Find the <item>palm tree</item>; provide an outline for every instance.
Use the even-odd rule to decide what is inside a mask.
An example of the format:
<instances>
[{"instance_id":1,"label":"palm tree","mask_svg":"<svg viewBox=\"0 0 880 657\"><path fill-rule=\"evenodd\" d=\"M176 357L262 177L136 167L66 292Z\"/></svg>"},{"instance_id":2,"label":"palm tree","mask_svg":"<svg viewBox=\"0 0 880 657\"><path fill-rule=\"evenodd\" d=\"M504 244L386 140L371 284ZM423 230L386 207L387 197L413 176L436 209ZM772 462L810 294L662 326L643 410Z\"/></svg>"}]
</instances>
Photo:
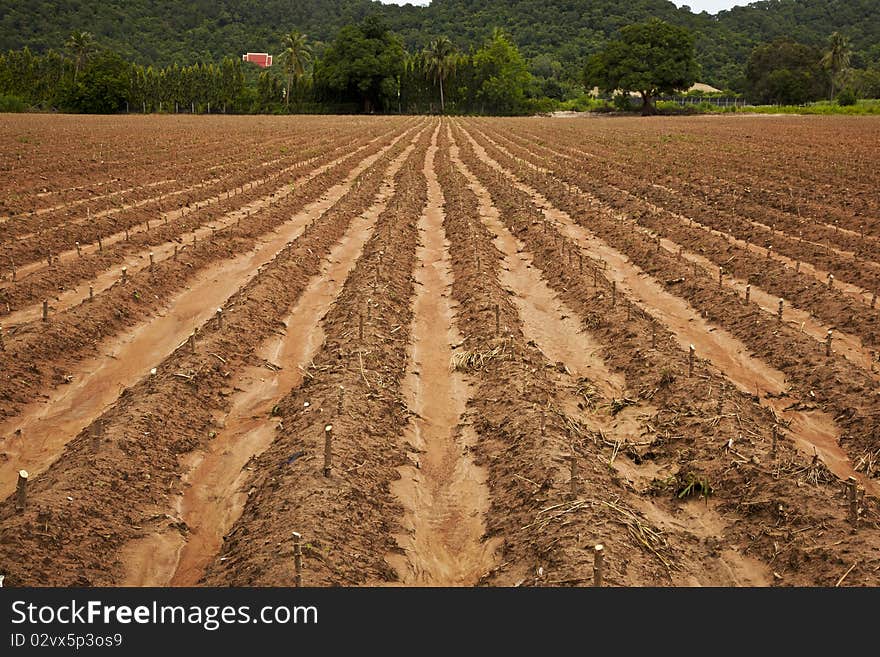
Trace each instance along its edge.
<instances>
[{"instance_id":1,"label":"palm tree","mask_svg":"<svg viewBox=\"0 0 880 657\"><path fill-rule=\"evenodd\" d=\"M287 90L285 96L285 102L288 109L294 80L298 82L305 73L306 69L312 58L311 46L307 42L307 36L297 31L294 31L284 36L282 43L284 49L279 58L287 77Z\"/></svg>"},{"instance_id":2,"label":"palm tree","mask_svg":"<svg viewBox=\"0 0 880 657\"><path fill-rule=\"evenodd\" d=\"M443 82L455 68L455 46L447 37L443 36L431 41L423 52L427 75L439 83L441 108L441 113L445 112L445 103L443 87Z\"/></svg>"},{"instance_id":3,"label":"palm tree","mask_svg":"<svg viewBox=\"0 0 880 657\"><path fill-rule=\"evenodd\" d=\"M829 48L822 58L822 65L829 70L831 81L831 98L834 98L836 84L848 69L850 64L851 52L849 39L845 35L835 31L831 36L829 40Z\"/></svg>"},{"instance_id":4,"label":"palm tree","mask_svg":"<svg viewBox=\"0 0 880 657\"><path fill-rule=\"evenodd\" d=\"M92 34L86 31L72 32L65 45L73 54L75 64L74 81L75 83L79 72L85 65L90 57L97 49L97 45Z\"/></svg>"}]
</instances>

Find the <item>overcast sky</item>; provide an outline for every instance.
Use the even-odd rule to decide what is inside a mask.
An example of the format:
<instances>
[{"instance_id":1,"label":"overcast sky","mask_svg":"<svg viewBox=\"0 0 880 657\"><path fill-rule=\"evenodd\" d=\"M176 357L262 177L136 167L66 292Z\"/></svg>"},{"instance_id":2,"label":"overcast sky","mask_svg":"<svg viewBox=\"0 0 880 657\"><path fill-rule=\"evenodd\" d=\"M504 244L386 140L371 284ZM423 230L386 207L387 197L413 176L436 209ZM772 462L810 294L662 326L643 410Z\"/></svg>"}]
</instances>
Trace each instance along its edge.
<instances>
[{"instance_id":1,"label":"overcast sky","mask_svg":"<svg viewBox=\"0 0 880 657\"><path fill-rule=\"evenodd\" d=\"M698 13L704 10L712 14L714 14L721 10L728 9L734 6L739 6L748 4L748 0L691 0L687 2L683 2L679 0L671 0L678 6L688 5L694 13ZM430 4L430 0L411 0L408 2L405 0L379 0L387 4L400 4L426 5Z\"/></svg>"}]
</instances>

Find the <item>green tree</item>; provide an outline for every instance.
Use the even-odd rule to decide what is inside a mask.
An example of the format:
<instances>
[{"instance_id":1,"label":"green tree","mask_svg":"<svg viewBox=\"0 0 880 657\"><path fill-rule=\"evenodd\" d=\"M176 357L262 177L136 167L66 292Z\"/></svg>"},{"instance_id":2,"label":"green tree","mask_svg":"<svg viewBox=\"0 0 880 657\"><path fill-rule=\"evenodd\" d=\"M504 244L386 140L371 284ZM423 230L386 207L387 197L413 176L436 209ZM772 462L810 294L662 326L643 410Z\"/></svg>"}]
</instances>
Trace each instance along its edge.
<instances>
[{"instance_id":1,"label":"green tree","mask_svg":"<svg viewBox=\"0 0 880 657\"><path fill-rule=\"evenodd\" d=\"M819 99L823 97L827 88L827 74L821 64L821 54L818 49L783 38L753 49L749 57L746 68L747 88L752 99L758 102L780 104L799 104Z\"/></svg>"},{"instance_id":2,"label":"green tree","mask_svg":"<svg viewBox=\"0 0 880 657\"><path fill-rule=\"evenodd\" d=\"M423 52L426 73L433 80L439 83L441 113L445 113L444 82L454 70L457 61L455 45L447 37L443 36L432 41Z\"/></svg>"},{"instance_id":3,"label":"green tree","mask_svg":"<svg viewBox=\"0 0 880 657\"><path fill-rule=\"evenodd\" d=\"M643 97L642 113L646 115L654 113L654 99L660 94L686 90L695 83L700 70L694 55L695 36L688 30L657 19L652 19L646 22L627 25L620 30L620 39L609 41L602 50L588 59L584 77L587 88L595 86L606 92L620 91L624 93L637 92Z\"/></svg>"},{"instance_id":4,"label":"green tree","mask_svg":"<svg viewBox=\"0 0 880 657\"><path fill-rule=\"evenodd\" d=\"M508 115L521 113L525 110L526 100L525 92L532 78L524 59L505 31L496 28L491 37L474 55L473 64L476 71L477 99L488 112L497 114Z\"/></svg>"},{"instance_id":5,"label":"green tree","mask_svg":"<svg viewBox=\"0 0 880 657\"><path fill-rule=\"evenodd\" d=\"M828 45L828 49L822 57L821 62L824 67L829 73L831 93L830 91L830 98L834 99L836 91L836 87L840 84L850 65L852 51L851 50L849 39L844 35L835 31L830 37Z\"/></svg>"},{"instance_id":6,"label":"green tree","mask_svg":"<svg viewBox=\"0 0 880 657\"><path fill-rule=\"evenodd\" d=\"M66 41L65 45L71 53L74 60L74 84L77 80L78 74L87 63L90 58L97 50L97 45L92 34L86 31L77 31L72 33Z\"/></svg>"},{"instance_id":7,"label":"green tree","mask_svg":"<svg viewBox=\"0 0 880 657\"><path fill-rule=\"evenodd\" d=\"M299 83L312 59L311 47L307 41L307 36L297 31L294 31L284 36L283 43L284 49L279 57L280 62L286 75L287 85L285 96L285 106L289 110L290 95L292 95L294 82Z\"/></svg>"},{"instance_id":8,"label":"green tree","mask_svg":"<svg viewBox=\"0 0 880 657\"><path fill-rule=\"evenodd\" d=\"M67 110L82 113L109 114L123 110L129 93L131 66L117 54L109 51L105 51L94 58L84 70L79 80L69 91L63 104Z\"/></svg>"},{"instance_id":9,"label":"green tree","mask_svg":"<svg viewBox=\"0 0 880 657\"><path fill-rule=\"evenodd\" d=\"M349 25L342 28L315 68L315 84L322 92L344 102L353 101L359 102L365 112L369 113L378 108L390 106L396 98L398 79L404 72L405 53L401 40L389 30L381 20L371 15L358 25Z\"/></svg>"}]
</instances>

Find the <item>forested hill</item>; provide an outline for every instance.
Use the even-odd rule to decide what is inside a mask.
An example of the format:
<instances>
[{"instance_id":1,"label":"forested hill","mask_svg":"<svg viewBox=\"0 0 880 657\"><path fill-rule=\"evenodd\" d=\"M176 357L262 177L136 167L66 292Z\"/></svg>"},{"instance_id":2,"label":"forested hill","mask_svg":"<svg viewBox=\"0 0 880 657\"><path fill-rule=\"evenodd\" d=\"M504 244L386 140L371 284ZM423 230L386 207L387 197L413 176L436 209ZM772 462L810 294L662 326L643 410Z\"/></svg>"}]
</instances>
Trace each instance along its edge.
<instances>
[{"instance_id":1,"label":"forested hill","mask_svg":"<svg viewBox=\"0 0 880 657\"><path fill-rule=\"evenodd\" d=\"M314 41L329 41L343 24L355 22L372 13L380 13L392 29L402 36L410 49L421 47L431 37L446 34L462 49L478 44L496 27L506 28L528 58L546 53L572 70L621 26L653 16L693 29L698 34L697 49L705 81L716 86L730 86L741 72L749 52L756 45L785 34L810 45L823 45L834 30L848 35L854 50L854 64L880 60L880 2L876 0L767 0L716 15L695 14L666 0L434 0L429 7L386 5L365 0L0 0L0 51L27 46L37 52L60 48L73 30L91 31L100 43L139 63L161 65L211 61L249 51L278 52L281 34L294 28L304 32Z\"/></svg>"}]
</instances>

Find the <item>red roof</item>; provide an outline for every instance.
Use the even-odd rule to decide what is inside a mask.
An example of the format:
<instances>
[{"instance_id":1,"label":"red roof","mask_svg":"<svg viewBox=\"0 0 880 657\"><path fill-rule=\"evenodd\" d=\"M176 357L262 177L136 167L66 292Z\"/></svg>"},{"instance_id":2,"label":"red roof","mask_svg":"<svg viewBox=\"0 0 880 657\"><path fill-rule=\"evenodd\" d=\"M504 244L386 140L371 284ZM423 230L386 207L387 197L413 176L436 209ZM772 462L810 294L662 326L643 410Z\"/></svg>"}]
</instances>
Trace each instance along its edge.
<instances>
[{"instance_id":1,"label":"red roof","mask_svg":"<svg viewBox=\"0 0 880 657\"><path fill-rule=\"evenodd\" d=\"M265 53L252 53L250 52L242 56L242 60L248 62L253 63L262 68L267 68L272 66L272 55Z\"/></svg>"}]
</instances>

